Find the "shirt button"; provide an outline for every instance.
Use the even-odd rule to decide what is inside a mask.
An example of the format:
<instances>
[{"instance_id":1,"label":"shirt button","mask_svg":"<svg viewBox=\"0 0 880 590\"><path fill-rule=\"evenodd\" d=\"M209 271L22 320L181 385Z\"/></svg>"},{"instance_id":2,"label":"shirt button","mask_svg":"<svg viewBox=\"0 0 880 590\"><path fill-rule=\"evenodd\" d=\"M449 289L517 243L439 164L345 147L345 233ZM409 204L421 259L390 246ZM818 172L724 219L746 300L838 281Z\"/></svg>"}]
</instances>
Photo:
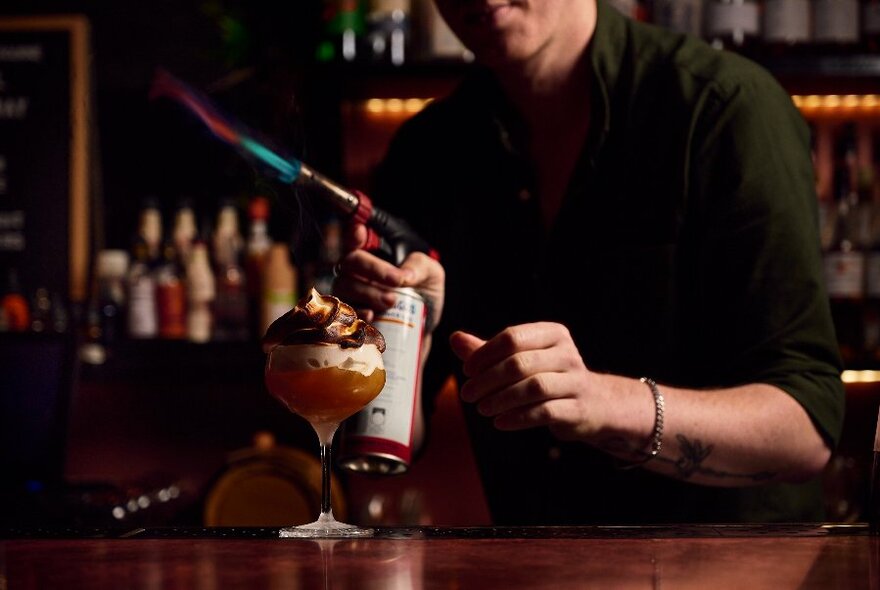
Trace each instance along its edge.
<instances>
[{"instance_id":1,"label":"shirt button","mask_svg":"<svg viewBox=\"0 0 880 590\"><path fill-rule=\"evenodd\" d=\"M526 202L532 199L532 192L525 188L521 188L518 193L518 199L522 202Z\"/></svg>"},{"instance_id":2,"label":"shirt button","mask_svg":"<svg viewBox=\"0 0 880 590\"><path fill-rule=\"evenodd\" d=\"M558 461L561 457L561 448L553 446L548 449L548 459L552 461Z\"/></svg>"}]
</instances>

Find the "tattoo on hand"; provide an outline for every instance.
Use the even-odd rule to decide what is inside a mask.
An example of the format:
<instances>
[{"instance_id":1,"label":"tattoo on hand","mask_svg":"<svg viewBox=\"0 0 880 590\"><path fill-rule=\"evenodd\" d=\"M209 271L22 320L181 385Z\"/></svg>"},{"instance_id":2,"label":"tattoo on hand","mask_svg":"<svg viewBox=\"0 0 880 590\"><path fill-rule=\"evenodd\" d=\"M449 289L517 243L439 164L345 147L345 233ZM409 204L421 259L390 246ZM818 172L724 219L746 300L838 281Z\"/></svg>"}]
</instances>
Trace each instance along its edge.
<instances>
[{"instance_id":1,"label":"tattoo on hand","mask_svg":"<svg viewBox=\"0 0 880 590\"><path fill-rule=\"evenodd\" d=\"M746 479L757 482L770 480L777 474L765 471L753 473L735 473L719 470L704 466L703 462L708 458L714 449L714 444L704 445L700 438L692 441L683 435L676 435L681 451L681 456L677 459L659 456L654 460L673 465L679 478L686 480L696 474L723 479L728 478ZM633 449L623 438L610 438L600 443L600 448L612 454L635 453L647 458L650 454L640 449Z\"/></svg>"},{"instance_id":2,"label":"tattoo on hand","mask_svg":"<svg viewBox=\"0 0 880 590\"><path fill-rule=\"evenodd\" d=\"M714 445L710 444L704 447L702 442L698 439L691 441L680 433L676 437L681 448L682 456L674 462L679 475L683 479L687 479L696 473L707 476L722 478L734 478L749 479L753 481L765 481L773 478L776 474L766 471L751 473L733 473L702 466L703 461L709 456L714 448Z\"/></svg>"},{"instance_id":3,"label":"tattoo on hand","mask_svg":"<svg viewBox=\"0 0 880 590\"><path fill-rule=\"evenodd\" d=\"M701 464L711 453L715 445L709 444L704 448L700 440L696 439L692 442L679 433L676 437L679 443L683 455L675 462L676 469L680 477L686 479L692 476L696 472L702 469Z\"/></svg>"}]
</instances>

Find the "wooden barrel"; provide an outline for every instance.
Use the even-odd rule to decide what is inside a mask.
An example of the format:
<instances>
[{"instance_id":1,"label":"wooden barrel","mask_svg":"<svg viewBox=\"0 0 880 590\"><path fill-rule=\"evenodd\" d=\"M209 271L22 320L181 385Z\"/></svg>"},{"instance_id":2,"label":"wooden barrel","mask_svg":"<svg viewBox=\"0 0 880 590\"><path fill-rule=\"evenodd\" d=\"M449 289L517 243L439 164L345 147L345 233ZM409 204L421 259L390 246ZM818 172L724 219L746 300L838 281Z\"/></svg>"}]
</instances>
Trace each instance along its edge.
<instances>
[{"instance_id":1,"label":"wooden barrel","mask_svg":"<svg viewBox=\"0 0 880 590\"><path fill-rule=\"evenodd\" d=\"M211 485L205 500L203 519L205 526L285 526L309 523L315 520L320 512L321 488L321 466L317 454L310 454L295 448L278 445L270 432L260 432L255 435L253 447L240 450L231 454L227 465ZM347 516L343 489L334 474L331 479L331 499L333 512L337 519L344 520Z\"/></svg>"}]
</instances>

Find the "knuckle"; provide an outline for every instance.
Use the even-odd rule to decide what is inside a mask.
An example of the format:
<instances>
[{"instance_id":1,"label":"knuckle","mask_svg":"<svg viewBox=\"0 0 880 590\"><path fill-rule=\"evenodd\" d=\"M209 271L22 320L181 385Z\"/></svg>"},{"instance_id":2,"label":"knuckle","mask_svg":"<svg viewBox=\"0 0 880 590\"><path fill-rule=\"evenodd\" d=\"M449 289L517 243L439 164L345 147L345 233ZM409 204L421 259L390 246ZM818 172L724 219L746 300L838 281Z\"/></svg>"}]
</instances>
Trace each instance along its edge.
<instances>
[{"instance_id":1,"label":"knuckle","mask_svg":"<svg viewBox=\"0 0 880 590\"><path fill-rule=\"evenodd\" d=\"M516 376L523 377L528 375L531 364L526 355L518 354L508 358L507 364L511 372Z\"/></svg>"},{"instance_id":2,"label":"knuckle","mask_svg":"<svg viewBox=\"0 0 880 590\"><path fill-rule=\"evenodd\" d=\"M502 343L509 350L520 350L525 340L525 335L522 330L518 330L513 327L507 327L500 334Z\"/></svg>"},{"instance_id":3,"label":"knuckle","mask_svg":"<svg viewBox=\"0 0 880 590\"><path fill-rule=\"evenodd\" d=\"M555 328L555 332L558 338L570 340L571 338L570 331L566 325L559 323L554 324Z\"/></svg>"},{"instance_id":4,"label":"knuckle","mask_svg":"<svg viewBox=\"0 0 880 590\"><path fill-rule=\"evenodd\" d=\"M534 407L532 411L533 418L537 421L543 423L550 423L554 422L554 412L550 404L543 403Z\"/></svg>"},{"instance_id":5,"label":"knuckle","mask_svg":"<svg viewBox=\"0 0 880 590\"><path fill-rule=\"evenodd\" d=\"M526 384L526 389L529 396L534 399L541 399L546 396L547 388L546 380L540 373L529 378Z\"/></svg>"},{"instance_id":6,"label":"knuckle","mask_svg":"<svg viewBox=\"0 0 880 590\"><path fill-rule=\"evenodd\" d=\"M566 363L568 368L577 370L584 367L583 359L582 358L577 350L573 350L568 354L566 356Z\"/></svg>"}]
</instances>

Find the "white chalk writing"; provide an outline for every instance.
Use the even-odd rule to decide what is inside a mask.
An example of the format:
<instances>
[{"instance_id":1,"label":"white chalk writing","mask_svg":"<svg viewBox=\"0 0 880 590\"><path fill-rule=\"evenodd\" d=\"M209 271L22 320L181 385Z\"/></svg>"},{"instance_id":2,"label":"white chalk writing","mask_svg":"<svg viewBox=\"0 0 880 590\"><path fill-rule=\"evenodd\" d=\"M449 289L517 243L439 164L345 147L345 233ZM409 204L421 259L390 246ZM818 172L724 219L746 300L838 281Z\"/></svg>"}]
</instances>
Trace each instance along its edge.
<instances>
[{"instance_id":1,"label":"white chalk writing","mask_svg":"<svg viewBox=\"0 0 880 590\"><path fill-rule=\"evenodd\" d=\"M35 44L29 44L27 45L0 45L0 62L41 62L43 59L43 46Z\"/></svg>"},{"instance_id":2,"label":"white chalk writing","mask_svg":"<svg viewBox=\"0 0 880 590\"><path fill-rule=\"evenodd\" d=\"M27 97L14 97L4 98L0 97L0 119L7 119L18 120L23 119L26 117L29 105L29 101Z\"/></svg>"}]
</instances>

